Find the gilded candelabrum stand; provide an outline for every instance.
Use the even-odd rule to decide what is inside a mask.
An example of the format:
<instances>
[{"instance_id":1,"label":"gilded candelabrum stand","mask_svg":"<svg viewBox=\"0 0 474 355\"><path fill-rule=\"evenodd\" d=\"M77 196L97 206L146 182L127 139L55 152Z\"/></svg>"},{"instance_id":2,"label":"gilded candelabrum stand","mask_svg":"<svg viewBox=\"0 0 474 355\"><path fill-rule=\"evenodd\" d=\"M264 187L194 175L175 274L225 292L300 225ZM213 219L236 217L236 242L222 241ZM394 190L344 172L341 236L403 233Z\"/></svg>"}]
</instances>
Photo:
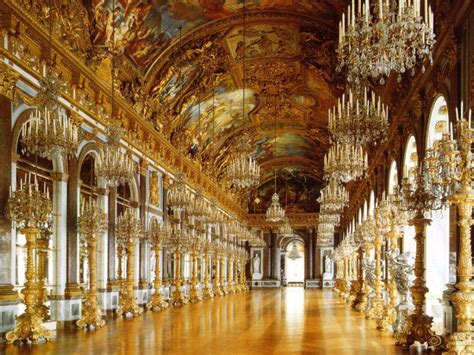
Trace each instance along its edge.
<instances>
[{"instance_id":1,"label":"gilded candelabrum stand","mask_svg":"<svg viewBox=\"0 0 474 355\"><path fill-rule=\"evenodd\" d=\"M164 299L161 288L162 284L161 279L161 255L163 248L163 244L167 244L167 232L166 228L162 228L159 223L155 220L153 220L147 235L148 241L152 247L154 251L155 257L155 275L153 287L154 287L154 292L150 300L147 305L147 309L156 312L169 308L169 303L166 301Z\"/></svg>"},{"instance_id":2,"label":"gilded candelabrum stand","mask_svg":"<svg viewBox=\"0 0 474 355\"><path fill-rule=\"evenodd\" d=\"M203 299L205 300L214 298L213 288L209 287L210 277L209 278L210 257L213 252L213 248L212 241L208 239L204 242L203 250L204 256L204 264L205 264L203 272L204 272L203 284Z\"/></svg>"},{"instance_id":3,"label":"gilded candelabrum stand","mask_svg":"<svg viewBox=\"0 0 474 355\"><path fill-rule=\"evenodd\" d=\"M49 341L52 339L52 332L44 327L41 312L38 312L37 307L40 293L37 281L37 271L35 268L35 261L36 242L39 235L39 230L51 220L52 204L48 194L43 193L38 190L38 182L31 183L31 176L29 176L29 182L25 185L21 182L20 187L17 191L10 193L7 205L7 217L14 222L15 222L21 233L25 235L27 253L26 258L25 285L21 292L23 295L23 302L25 305L25 311L21 315L16 317L16 325L14 329L6 333L6 339L9 344L17 341L37 343L42 340Z\"/></svg>"},{"instance_id":4,"label":"gilded candelabrum stand","mask_svg":"<svg viewBox=\"0 0 474 355\"><path fill-rule=\"evenodd\" d=\"M374 292L374 296L371 301L368 309L366 315L366 319L379 319L382 317L384 308L382 294L383 291L381 275L381 258L382 236L381 232L378 227L380 227L372 217L369 217L367 221L368 224L367 233L372 236L375 256L375 271Z\"/></svg>"},{"instance_id":5,"label":"gilded candelabrum stand","mask_svg":"<svg viewBox=\"0 0 474 355\"><path fill-rule=\"evenodd\" d=\"M79 231L85 242L87 247L89 274L89 289L86 296L83 300L82 305L82 318L77 321L76 325L80 328L92 327L96 329L104 326L105 322L102 318L102 314L97 302L96 266L97 252L96 246L97 242L97 236L104 233L107 228L107 223L106 214L98 207L96 203L92 202L85 206L83 205L81 209L81 214L79 220Z\"/></svg>"},{"instance_id":6,"label":"gilded candelabrum stand","mask_svg":"<svg viewBox=\"0 0 474 355\"><path fill-rule=\"evenodd\" d=\"M215 243L215 259L214 257L215 265L215 295L218 296L224 296L223 288L222 286L223 280L222 275L223 277L223 267L224 263L223 259L223 255L225 255L225 244L220 241L221 240L216 240Z\"/></svg>"},{"instance_id":7,"label":"gilded candelabrum stand","mask_svg":"<svg viewBox=\"0 0 474 355\"><path fill-rule=\"evenodd\" d=\"M185 305L189 302L189 298L183 293L182 289L183 285L182 272L182 255L188 250L189 244L189 240L187 231L183 230L179 224L176 224L172 231L169 243L170 247L174 254L174 258L175 274L173 279L173 283L174 289L172 293L170 302L171 306L176 308L181 307Z\"/></svg>"},{"instance_id":8,"label":"gilded candelabrum stand","mask_svg":"<svg viewBox=\"0 0 474 355\"><path fill-rule=\"evenodd\" d=\"M190 242L190 246L192 262L192 275L190 293L189 301L194 304L199 302L203 299L201 293L198 288L198 257L202 250L204 237L203 236L203 231L198 231L197 235L191 238Z\"/></svg>"},{"instance_id":9,"label":"gilded candelabrum stand","mask_svg":"<svg viewBox=\"0 0 474 355\"><path fill-rule=\"evenodd\" d=\"M120 301L115 313L119 316L130 314L133 316L137 316L144 312L142 308L138 306L134 293L134 266L133 264L134 260L135 248L142 231L141 224L138 218L136 218L132 211L129 209L119 216L117 226L117 234L124 242L127 264L127 276L124 285L123 291L120 295Z\"/></svg>"},{"instance_id":10,"label":"gilded candelabrum stand","mask_svg":"<svg viewBox=\"0 0 474 355\"><path fill-rule=\"evenodd\" d=\"M404 328L395 334L396 342L407 349L417 341L421 344L428 343L428 345L434 348L443 348L444 344L442 337L438 336L431 328L432 324L432 318L424 313L425 302L428 289L426 286L424 276L424 246L426 227L432 220L425 218L425 214L442 207L442 196L437 184L430 177L433 175L429 173L429 164L425 163L422 167L418 168L415 172L412 181L405 177L402 187L402 200L401 207L406 211L414 211L415 214L413 218L409 220L409 224L414 226L415 232L416 251L414 272L415 278L413 285L410 289L414 306L414 312L409 315Z\"/></svg>"},{"instance_id":11,"label":"gilded candelabrum stand","mask_svg":"<svg viewBox=\"0 0 474 355\"><path fill-rule=\"evenodd\" d=\"M448 340L448 349L450 354L466 354L474 353L474 329L472 324L474 320L474 293L472 279L471 227L473 223L472 216L472 210L474 202L474 191L472 187L473 164L472 149L474 131L471 124L471 111L469 111L468 118L459 118L457 113L456 136L445 133L440 141L436 142L433 150L435 158L431 169L433 178L439 178L439 182L447 191L449 202L457 206L459 217L459 253L458 258L456 292L450 297L456 308L457 329ZM463 114L461 105L461 115Z\"/></svg>"},{"instance_id":12,"label":"gilded candelabrum stand","mask_svg":"<svg viewBox=\"0 0 474 355\"><path fill-rule=\"evenodd\" d=\"M51 225L47 225L46 228L41 228L36 242L37 258L37 267L38 273L37 277L38 289L38 301L36 307L36 309L41 319L45 320L49 319L49 309L45 303L47 300L47 291L45 285L45 277L46 279L45 270L46 266L48 263L48 251L47 253L48 246L51 236Z\"/></svg>"},{"instance_id":13,"label":"gilded candelabrum stand","mask_svg":"<svg viewBox=\"0 0 474 355\"><path fill-rule=\"evenodd\" d=\"M354 241L357 245L356 250L358 261L357 266L357 292L351 306L360 312L365 310L366 305L366 301L364 305L363 302L367 290L365 286L364 272L363 268L364 252L364 238L362 224L357 227L354 233Z\"/></svg>"}]
</instances>

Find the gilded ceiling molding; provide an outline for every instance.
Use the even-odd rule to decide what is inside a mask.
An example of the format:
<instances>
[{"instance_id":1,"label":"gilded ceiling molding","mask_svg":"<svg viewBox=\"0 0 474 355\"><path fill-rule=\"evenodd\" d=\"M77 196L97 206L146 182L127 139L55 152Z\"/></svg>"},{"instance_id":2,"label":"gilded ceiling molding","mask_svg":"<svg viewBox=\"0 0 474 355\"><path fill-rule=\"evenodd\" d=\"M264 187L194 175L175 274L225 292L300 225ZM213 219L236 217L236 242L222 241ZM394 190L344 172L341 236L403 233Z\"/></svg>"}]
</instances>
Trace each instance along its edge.
<instances>
[{"instance_id":1,"label":"gilded ceiling molding","mask_svg":"<svg viewBox=\"0 0 474 355\"><path fill-rule=\"evenodd\" d=\"M180 168L187 174L187 183L193 187L201 186L207 196L215 196L220 207L229 212L233 211L240 216L244 216L245 212L235 203L232 195L222 190L192 162L183 157L178 157L178 150L157 131L153 125L138 114L119 94L115 98L119 114L122 118L122 126L126 129L128 134L124 139L128 144L127 150L134 149L147 156L155 162L157 166L162 166L166 171L175 172ZM90 65L80 56L73 52L68 44L53 37L51 46L55 54L55 69L63 75L63 79L67 82L67 91L60 94L73 105L80 108L101 125L105 125L107 118L110 114L110 98L111 94L110 83L99 76L103 71L93 72L94 67ZM4 0L5 5L0 14L2 20L0 24L0 30L8 35L9 48L0 47L0 55L6 58L36 78L40 79L40 68L48 41L49 36L45 28L37 21L36 17L25 11L18 1Z\"/></svg>"},{"instance_id":2,"label":"gilded ceiling molding","mask_svg":"<svg viewBox=\"0 0 474 355\"><path fill-rule=\"evenodd\" d=\"M0 94L6 97L11 100L13 100L14 96L16 83L20 77L19 74L14 71L6 65L0 61Z\"/></svg>"}]
</instances>

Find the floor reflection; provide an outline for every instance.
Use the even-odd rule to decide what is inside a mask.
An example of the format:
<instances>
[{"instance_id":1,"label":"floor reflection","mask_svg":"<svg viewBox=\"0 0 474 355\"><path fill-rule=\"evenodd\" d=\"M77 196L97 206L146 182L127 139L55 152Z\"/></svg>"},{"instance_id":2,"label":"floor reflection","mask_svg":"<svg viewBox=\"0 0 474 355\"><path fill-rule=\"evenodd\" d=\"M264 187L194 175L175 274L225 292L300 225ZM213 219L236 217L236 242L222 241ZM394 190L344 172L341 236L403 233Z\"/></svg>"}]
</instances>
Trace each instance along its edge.
<instances>
[{"instance_id":1,"label":"floor reflection","mask_svg":"<svg viewBox=\"0 0 474 355\"><path fill-rule=\"evenodd\" d=\"M353 311L339 300L334 299L331 291L307 290L295 287L278 290L260 290L223 297L193 305L188 305L180 309L170 309L160 313L146 312L144 316L133 319L117 319L109 320L107 326L95 332L69 331L61 331L55 342L32 347L24 347L4 346L0 348L0 353L13 354L151 354L159 353L186 354L242 354L304 352L322 354L394 354L398 351L390 335L375 330L375 323L365 320L363 316Z\"/></svg>"}]
</instances>

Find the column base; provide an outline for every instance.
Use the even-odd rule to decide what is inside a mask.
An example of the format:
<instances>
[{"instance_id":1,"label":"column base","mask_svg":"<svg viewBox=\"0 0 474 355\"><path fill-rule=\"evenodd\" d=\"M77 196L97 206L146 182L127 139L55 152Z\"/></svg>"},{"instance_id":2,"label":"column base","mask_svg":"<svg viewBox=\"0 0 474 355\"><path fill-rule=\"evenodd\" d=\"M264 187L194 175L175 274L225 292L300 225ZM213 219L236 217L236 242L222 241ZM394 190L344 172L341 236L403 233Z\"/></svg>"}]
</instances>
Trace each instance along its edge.
<instances>
[{"instance_id":1,"label":"column base","mask_svg":"<svg viewBox=\"0 0 474 355\"><path fill-rule=\"evenodd\" d=\"M105 321L102 317L102 313L100 309L96 303L93 307L87 299L84 299L82 305L82 318L76 322L77 327L81 328L97 329L101 328L105 325Z\"/></svg>"},{"instance_id":2,"label":"column base","mask_svg":"<svg viewBox=\"0 0 474 355\"><path fill-rule=\"evenodd\" d=\"M27 313L24 313L16 318L17 322L14 330L8 332L5 336L7 343L11 344L17 342L30 342L34 344L39 343L43 341L51 341L53 337L53 332L45 327L41 319L35 313L31 314Z\"/></svg>"},{"instance_id":3,"label":"column base","mask_svg":"<svg viewBox=\"0 0 474 355\"><path fill-rule=\"evenodd\" d=\"M76 283L67 283L66 286L64 295L66 299L69 299L82 298L82 291L78 284Z\"/></svg>"},{"instance_id":4,"label":"column base","mask_svg":"<svg viewBox=\"0 0 474 355\"><path fill-rule=\"evenodd\" d=\"M416 341L422 344L428 343L428 345L436 350L446 350L444 339L440 336L434 333L431 328L432 322L432 318L424 314L410 314L402 331L395 333L396 343L400 345L405 349L409 349Z\"/></svg>"},{"instance_id":5,"label":"column base","mask_svg":"<svg viewBox=\"0 0 474 355\"><path fill-rule=\"evenodd\" d=\"M82 308L82 301L80 298L70 299L65 299L60 296L56 296L55 298L50 300L50 316L51 320L65 323L71 321L74 323L81 318Z\"/></svg>"}]
</instances>

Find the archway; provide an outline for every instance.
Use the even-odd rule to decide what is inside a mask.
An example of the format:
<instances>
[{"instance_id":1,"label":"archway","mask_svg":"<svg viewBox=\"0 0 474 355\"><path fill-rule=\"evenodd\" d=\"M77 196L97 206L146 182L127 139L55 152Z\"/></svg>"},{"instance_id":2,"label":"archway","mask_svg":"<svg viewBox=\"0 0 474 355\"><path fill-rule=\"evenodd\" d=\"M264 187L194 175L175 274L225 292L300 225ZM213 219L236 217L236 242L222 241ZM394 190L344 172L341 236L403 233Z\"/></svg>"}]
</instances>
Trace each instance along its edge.
<instances>
[{"instance_id":1,"label":"archway","mask_svg":"<svg viewBox=\"0 0 474 355\"><path fill-rule=\"evenodd\" d=\"M432 221L426 230L425 251L425 266L426 270L425 274L426 284L429 290L427 294L426 307L427 314L433 317L433 324L437 332L442 332L443 320L443 307L439 300L442 299L443 293L449 280L449 208L446 207L438 211L432 211L431 217ZM429 119L426 135L426 149L432 149L436 142L442 138L443 133L447 133L449 123L447 105L445 98L440 95L434 102Z\"/></svg>"},{"instance_id":2,"label":"archway","mask_svg":"<svg viewBox=\"0 0 474 355\"><path fill-rule=\"evenodd\" d=\"M285 262L286 266L286 278L289 285L304 285L305 277L305 250L303 241L295 238L290 241L286 246L285 250L286 254Z\"/></svg>"}]
</instances>

